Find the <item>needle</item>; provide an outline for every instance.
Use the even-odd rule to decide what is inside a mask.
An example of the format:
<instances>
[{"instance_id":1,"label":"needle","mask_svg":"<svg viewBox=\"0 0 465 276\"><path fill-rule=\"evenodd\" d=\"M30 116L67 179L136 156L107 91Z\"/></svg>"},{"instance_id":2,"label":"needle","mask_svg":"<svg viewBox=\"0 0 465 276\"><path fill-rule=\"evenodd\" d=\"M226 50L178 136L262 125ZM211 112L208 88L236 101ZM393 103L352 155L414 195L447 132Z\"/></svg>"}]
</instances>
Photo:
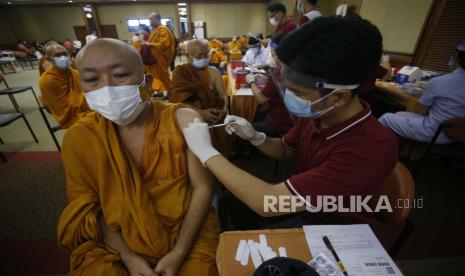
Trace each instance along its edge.
<instances>
[{"instance_id":1,"label":"needle","mask_svg":"<svg viewBox=\"0 0 465 276\"><path fill-rule=\"evenodd\" d=\"M229 125L237 123L233 121L233 122L226 123L220 124L209 126L210 130L212 128L215 128Z\"/></svg>"}]
</instances>

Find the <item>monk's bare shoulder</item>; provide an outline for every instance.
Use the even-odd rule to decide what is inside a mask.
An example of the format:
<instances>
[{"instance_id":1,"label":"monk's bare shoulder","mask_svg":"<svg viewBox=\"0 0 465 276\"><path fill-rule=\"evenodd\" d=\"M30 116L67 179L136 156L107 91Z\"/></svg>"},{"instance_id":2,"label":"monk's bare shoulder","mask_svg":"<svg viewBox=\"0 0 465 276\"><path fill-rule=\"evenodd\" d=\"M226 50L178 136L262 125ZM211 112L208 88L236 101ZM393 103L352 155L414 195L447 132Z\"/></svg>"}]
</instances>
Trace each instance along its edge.
<instances>
[{"instance_id":1,"label":"monk's bare shoulder","mask_svg":"<svg viewBox=\"0 0 465 276\"><path fill-rule=\"evenodd\" d=\"M176 110L176 117L178 124L179 125L181 129L185 127L187 127L188 124L194 120L194 118L199 118L203 121L199 113L194 110L190 108L180 108Z\"/></svg>"},{"instance_id":2,"label":"monk's bare shoulder","mask_svg":"<svg viewBox=\"0 0 465 276\"><path fill-rule=\"evenodd\" d=\"M217 68L212 66L208 66L208 71L210 75L216 77L214 78L219 77L221 76L220 72Z\"/></svg>"}]
</instances>

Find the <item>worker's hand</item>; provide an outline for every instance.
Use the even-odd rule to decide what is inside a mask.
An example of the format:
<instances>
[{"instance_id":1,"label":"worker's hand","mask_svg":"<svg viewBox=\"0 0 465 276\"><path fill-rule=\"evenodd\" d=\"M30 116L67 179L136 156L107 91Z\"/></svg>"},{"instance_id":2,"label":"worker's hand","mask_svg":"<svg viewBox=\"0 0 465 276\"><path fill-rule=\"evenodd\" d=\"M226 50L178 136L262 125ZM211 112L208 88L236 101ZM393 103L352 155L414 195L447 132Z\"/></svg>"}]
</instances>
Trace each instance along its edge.
<instances>
[{"instance_id":1,"label":"worker's hand","mask_svg":"<svg viewBox=\"0 0 465 276\"><path fill-rule=\"evenodd\" d=\"M246 82L249 86L256 81L255 80L256 75L252 73L251 73L247 75L246 78Z\"/></svg>"},{"instance_id":2,"label":"worker's hand","mask_svg":"<svg viewBox=\"0 0 465 276\"><path fill-rule=\"evenodd\" d=\"M194 153L204 165L206 161L215 156L221 154L215 149L214 149L211 143L211 138L209 132L208 124L203 122L199 118L195 118L193 122L189 123L187 127L183 129L183 133L186 141L190 150Z\"/></svg>"},{"instance_id":3,"label":"worker's hand","mask_svg":"<svg viewBox=\"0 0 465 276\"><path fill-rule=\"evenodd\" d=\"M220 63L220 67L222 68L226 68L227 64L227 63L228 62L224 61Z\"/></svg>"},{"instance_id":4,"label":"worker's hand","mask_svg":"<svg viewBox=\"0 0 465 276\"><path fill-rule=\"evenodd\" d=\"M245 119L241 117L229 115L225 117L224 123L227 124L234 122L234 124L227 125L225 128L226 132L231 135L234 133L241 138L248 141L252 144L256 146L260 145L264 142L266 138L265 134L261 132L257 132L250 123Z\"/></svg>"},{"instance_id":5,"label":"worker's hand","mask_svg":"<svg viewBox=\"0 0 465 276\"><path fill-rule=\"evenodd\" d=\"M179 269L180 268L185 257L181 254L174 250L172 250L166 255L162 258L160 260L155 268L155 273L157 273L157 275L170 276L176 276Z\"/></svg>"},{"instance_id":6,"label":"worker's hand","mask_svg":"<svg viewBox=\"0 0 465 276\"><path fill-rule=\"evenodd\" d=\"M141 256L134 253L130 254L124 255L121 255L121 260L126 267L129 272L130 276L138 276L142 275L147 276L159 276L150 266L148 261Z\"/></svg>"},{"instance_id":7,"label":"worker's hand","mask_svg":"<svg viewBox=\"0 0 465 276\"><path fill-rule=\"evenodd\" d=\"M221 112L214 108L210 108L210 109L197 110L202 117L206 122L210 124L214 123L220 119Z\"/></svg>"}]
</instances>

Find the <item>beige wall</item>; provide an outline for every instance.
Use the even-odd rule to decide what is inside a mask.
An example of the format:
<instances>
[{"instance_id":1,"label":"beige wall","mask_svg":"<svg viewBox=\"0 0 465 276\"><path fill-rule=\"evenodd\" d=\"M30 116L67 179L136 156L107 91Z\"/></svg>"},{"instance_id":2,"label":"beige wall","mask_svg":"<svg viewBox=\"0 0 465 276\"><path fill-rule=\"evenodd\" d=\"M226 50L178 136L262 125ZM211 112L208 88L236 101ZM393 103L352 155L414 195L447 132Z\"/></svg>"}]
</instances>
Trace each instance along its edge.
<instances>
[{"instance_id":1,"label":"beige wall","mask_svg":"<svg viewBox=\"0 0 465 276\"><path fill-rule=\"evenodd\" d=\"M96 6L99 14L100 22L103 25L116 25L117 30L119 38L125 40L129 40L134 33L128 31L127 23L127 19L136 18L147 18L150 13L156 11L160 13L162 17L167 18L172 18L176 25L175 35L177 36L176 9L175 5L171 4L146 4L142 5L136 4L138 5L112 5Z\"/></svg>"},{"instance_id":2,"label":"beige wall","mask_svg":"<svg viewBox=\"0 0 465 276\"><path fill-rule=\"evenodd\" d=\"M406 53L413 53L415 48L416 42L421 32L422 27L427 16L432 0L364 0L360 12L361 16L369 20L379 28L383 36L385 50Z\"/></svg>"},{"instance_id":3,"label":"beige wall","mask_svg":"<svg viewBox=\"0 0 465 276\"><path fill-rule=\"evenodd\" d=\"M209 4L200 3L191 5L191 13L192 21L202 21L206 22L207 30L207 35L210 37L214 35L218 37L230 37L241 34L246 34L249 32L256 33L260 32L265 33L267 32L267 16L266 9L267 5L263 3L219 3Z\"/></svg>"},{"instance_id":4,"label":"beige wall","mask_svg":"<svg viewBox=\"0 0 465 276\"><path fill-rule=\"evenodd\" d=\"M420 34L423 24L426 19L432 0L354 0L325 0L319 2L321 12L325 15L331 15L335 14L337 6L346 2L349 6L356 5L356 11L364 18L370 21L378 27L383 37L384 51L391 51L412 54L415 48L416 42Z\"/></svg>"},{"instance_id":5,"label":"beige wall","mask_svg":"<svg viewBox=\"0 0 465 276\"><path fill-rule=\"evenodd\" d=\"M66 38L74 39L75 37L73 26L79 25L83 25L83 22L79 7L75 6L69 6L55 7L51 6L43 7L30 7L9 7L4 9L3 13L11 28L15 37L12 37L10 43L15 42L14 39L23 40L44 40L53 38L54 40L62 41ZM0 19L0 25L2 25Z\"/></svg>"}]
</instances>

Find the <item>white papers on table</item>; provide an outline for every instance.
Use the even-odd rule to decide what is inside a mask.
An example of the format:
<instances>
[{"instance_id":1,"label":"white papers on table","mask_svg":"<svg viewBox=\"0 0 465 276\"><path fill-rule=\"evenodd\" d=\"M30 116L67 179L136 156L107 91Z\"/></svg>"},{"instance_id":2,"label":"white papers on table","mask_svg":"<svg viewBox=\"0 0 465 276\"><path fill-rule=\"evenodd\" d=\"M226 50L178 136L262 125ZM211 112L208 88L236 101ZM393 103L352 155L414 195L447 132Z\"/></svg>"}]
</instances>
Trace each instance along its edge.
<instances>
[{"instance_id":1,"label":"white papers on table","mask_svg":"<svg viewBox=\"0 0 465 276\"><path fill-rule=\"evenodd\" d=\"M374 234L368 224L357 224L353 225L325 225L303 226L307 242L313 256L321 252L325 253L328 256L336 263L332 254L325 245L323 241L323 236L327 236L332 244L336 252L347 271L350 276L369 276L373 275L380 276L384 275L395 276L402 275L402 273L384 249Z\"/></svg>"},{"instance_id":2,"label":"white papers on table","mask_svg":"<svg viewBox=\"0 0 465 276\"><path fill-rule=\"evenodd\" d=\"M259 234L259 243L252 239L246 240L240 240L236 251L235 260L240 263L244 266L248 265L249 255L252 260L254 267L257 268L264 262L277 256L277 253L270 247L268 245L267 239L265 234ZM287 256L285 247L279 247L280 256ZM285 252L282 254L280 253Z\"/></svg>"},{"instance_id":3,"label":"white papers on table","mask_svg":"<svg viewBox=\"0 0 465 276\"><path fill-rule=\"evenodd\" d=\"M240 89L236 91L235 96L253 96L253 93L251 89L249 88L240 88Z\"/></svg>"}]
</instances>

